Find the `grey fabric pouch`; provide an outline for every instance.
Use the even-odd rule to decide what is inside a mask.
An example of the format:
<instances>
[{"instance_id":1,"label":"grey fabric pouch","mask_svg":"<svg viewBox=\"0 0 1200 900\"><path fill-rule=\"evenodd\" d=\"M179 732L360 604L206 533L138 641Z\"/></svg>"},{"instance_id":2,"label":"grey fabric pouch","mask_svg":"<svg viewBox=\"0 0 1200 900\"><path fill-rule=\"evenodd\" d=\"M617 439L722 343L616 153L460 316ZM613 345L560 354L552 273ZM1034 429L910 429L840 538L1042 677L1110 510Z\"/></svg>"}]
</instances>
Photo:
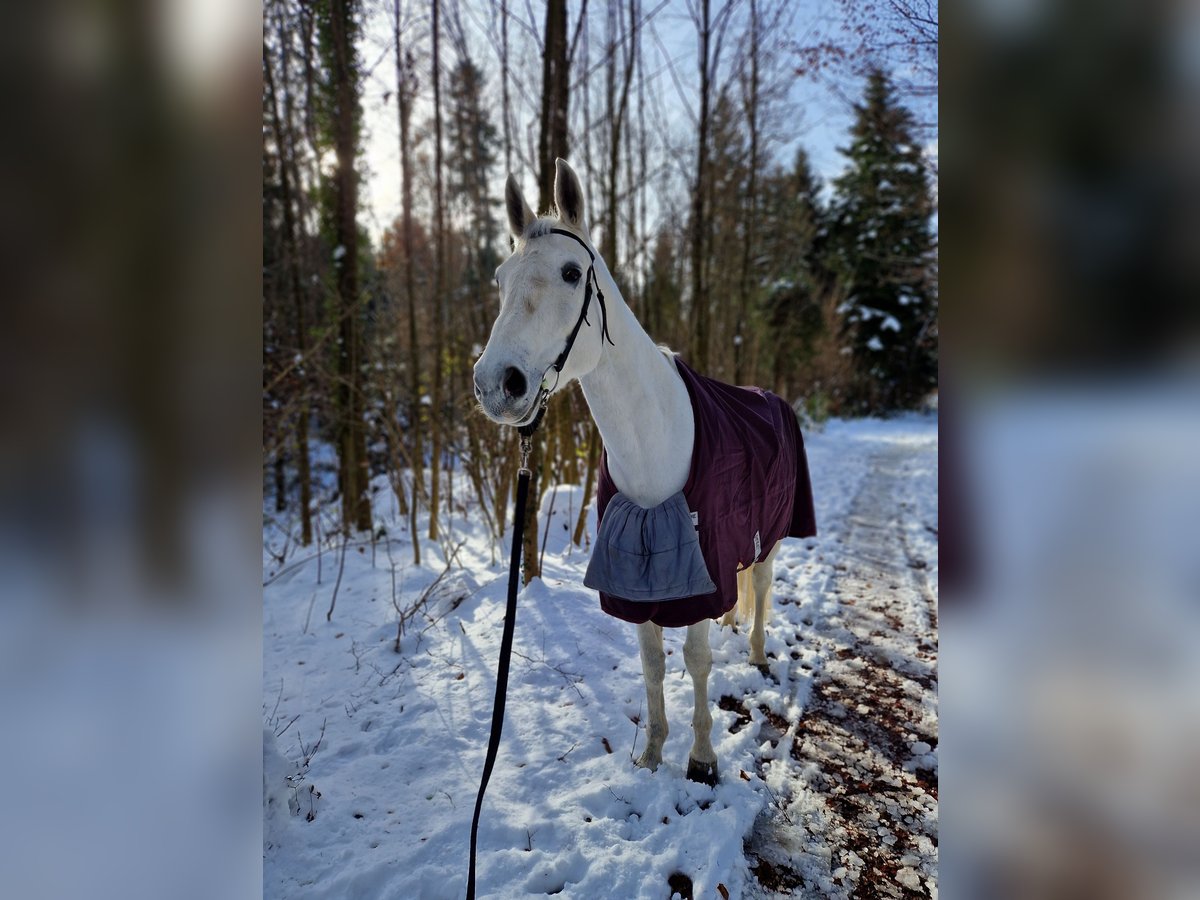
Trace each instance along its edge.
<instances>
[{"instance_id":1,"label":"grey fabric pouch","mask_svg":"<svg viewBox=\"0 0 1200 900\"><path fill-rule=\"evenodd\" d=\"M654 508L642 508L618 491L614 494L604 513L584 580L585 586L630 601L652 602L709 594L716 590L702 555L698 535L682 490Z\"/></svg>"}]
</instances>

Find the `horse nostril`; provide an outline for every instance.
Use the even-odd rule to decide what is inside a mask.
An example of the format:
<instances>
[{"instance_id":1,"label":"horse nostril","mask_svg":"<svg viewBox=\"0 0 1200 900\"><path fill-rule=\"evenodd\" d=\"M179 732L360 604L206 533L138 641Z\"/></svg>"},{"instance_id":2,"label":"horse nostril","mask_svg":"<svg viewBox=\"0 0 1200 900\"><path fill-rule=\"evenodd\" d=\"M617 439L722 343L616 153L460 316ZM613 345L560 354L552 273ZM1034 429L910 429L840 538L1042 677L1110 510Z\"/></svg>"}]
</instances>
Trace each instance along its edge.
<instances>
[{"instance_id":1,"label":"horse nostril","mask_svg":"<svg viewBox=\"0 0 1200 900\"><path fill-rule=\"evenodd\" d=\"M526 393L527 387L527 383L524 376L520 371L513 367L508 367L505 372L505 376L502 383L502 386L506 396L517 398L522 396Z\"/></svg>"}]
</instances>

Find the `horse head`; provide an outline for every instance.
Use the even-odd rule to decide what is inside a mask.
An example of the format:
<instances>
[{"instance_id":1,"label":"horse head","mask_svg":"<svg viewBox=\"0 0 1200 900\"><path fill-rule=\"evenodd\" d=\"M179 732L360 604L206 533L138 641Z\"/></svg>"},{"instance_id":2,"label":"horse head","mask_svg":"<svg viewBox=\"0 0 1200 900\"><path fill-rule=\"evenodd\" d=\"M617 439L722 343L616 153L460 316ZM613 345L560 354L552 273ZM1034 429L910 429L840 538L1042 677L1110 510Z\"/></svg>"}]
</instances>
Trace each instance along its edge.
<instances>
[{"instance_id":1,"label":"horse head","mask_svg":"<svg viewBox=\"0 0 1200 900\"><path fill-rule=\"evenodd\" d=\"M576 174L561 157L557 162L554 188L555 216L536 218L511 173L506 184L506 208L510 232L515 241L512 255L495 270L501 306L487 344L474 369L474 391L486 416L501 424L520 425L530 423L550 394L592 371L599 362L606 333L607 312L594 269L598 260L584 221L584 204L581 184Z\"/></svg>"}]
</instances>

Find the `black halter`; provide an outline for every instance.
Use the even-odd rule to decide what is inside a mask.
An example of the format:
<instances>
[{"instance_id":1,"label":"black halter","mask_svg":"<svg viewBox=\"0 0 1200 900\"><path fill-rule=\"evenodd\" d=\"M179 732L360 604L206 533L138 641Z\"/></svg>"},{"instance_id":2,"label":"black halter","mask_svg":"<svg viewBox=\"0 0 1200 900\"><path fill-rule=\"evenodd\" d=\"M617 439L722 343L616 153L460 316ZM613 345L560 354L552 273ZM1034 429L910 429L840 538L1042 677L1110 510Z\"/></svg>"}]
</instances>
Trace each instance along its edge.
<instances>
[{"instance_id":1,"label":"black halter","mask_svg":"<svg viewBox=\"0 0 1200 900\"><path fill-rule=\"evenodd\" d=\"M518 427L519 432L526 437L532 435L539 425L544 414L551 390L557 386L559 376L566 363L580 329L585 322L590 323L587 317L594 286L596 295L601 308L602 328L602 344L606 339L610 345L614 346L607 328L607 312L603 293L600 289L594 270L595 254L586 242L577 235L564 229L552 228L549 233L564 235L578 242L588 252L590 263L585 278L585 296L580 315L567 338L564 348L543 375L536 404L537 412L534 418L528 423ZM551 369L556 373L555 385L547 387L546 378Z\"/></svg>"}]
</instances>

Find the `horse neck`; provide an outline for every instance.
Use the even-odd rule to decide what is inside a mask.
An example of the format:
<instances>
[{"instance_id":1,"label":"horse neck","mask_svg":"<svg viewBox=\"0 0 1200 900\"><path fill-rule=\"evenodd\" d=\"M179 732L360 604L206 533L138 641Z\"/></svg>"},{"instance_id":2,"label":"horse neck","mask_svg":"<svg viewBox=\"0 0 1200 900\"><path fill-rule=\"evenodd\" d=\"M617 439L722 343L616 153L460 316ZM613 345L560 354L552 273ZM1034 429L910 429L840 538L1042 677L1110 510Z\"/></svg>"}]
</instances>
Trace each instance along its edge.
<instances>
[{"instance_id":1,"label":"horse neck","mask_svg":"<svg viewBox=\"0 0 1200 900\"><path fill-rule=\"evenodd\" d=\"M694 436L693 414L687 390L673 362L657 347L635 318L603 264L595 267L607 304L609 330L613 345L604 344L599 364L580 380L586 401L600 431L608 457L609 472L618 489L641 507L653 507L683 488L690 470Z\"/></svg>"}]
</instances>

